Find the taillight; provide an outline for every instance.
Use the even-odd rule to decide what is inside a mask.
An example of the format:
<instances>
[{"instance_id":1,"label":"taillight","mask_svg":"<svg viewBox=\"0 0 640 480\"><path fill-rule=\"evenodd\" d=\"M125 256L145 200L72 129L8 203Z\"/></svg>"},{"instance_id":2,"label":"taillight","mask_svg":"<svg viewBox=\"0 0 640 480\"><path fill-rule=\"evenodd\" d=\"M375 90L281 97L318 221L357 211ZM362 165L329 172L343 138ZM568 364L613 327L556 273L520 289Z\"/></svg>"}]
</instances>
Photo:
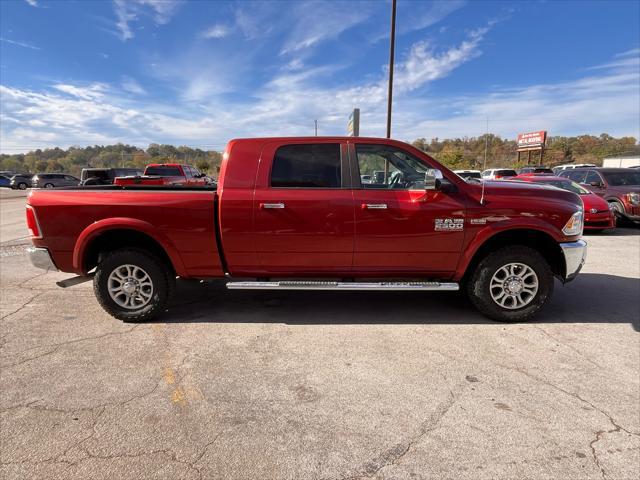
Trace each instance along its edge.
<instances>
[{"instance_id":1,"label":"taillight","mask_svg":"<svg viewBox=\"0 0 640 480\"><path fill-rule=\"evenodd\" d=\"M33 208L29 205L27 205L26 210L26 214L27 226L29 230L32 237L37 238L42 238L41 232L35 212Z\"/></svg>"},{"instance_id":2,"label":"taillight","mask_svg":"<svg viewBox=\"0 0 640 480\"><path fill-rule=\"evenodd\" d=\"M495 177L496 179L500 179L503 178L502 175L496 175Z\"/></svg>"}]
</instances>

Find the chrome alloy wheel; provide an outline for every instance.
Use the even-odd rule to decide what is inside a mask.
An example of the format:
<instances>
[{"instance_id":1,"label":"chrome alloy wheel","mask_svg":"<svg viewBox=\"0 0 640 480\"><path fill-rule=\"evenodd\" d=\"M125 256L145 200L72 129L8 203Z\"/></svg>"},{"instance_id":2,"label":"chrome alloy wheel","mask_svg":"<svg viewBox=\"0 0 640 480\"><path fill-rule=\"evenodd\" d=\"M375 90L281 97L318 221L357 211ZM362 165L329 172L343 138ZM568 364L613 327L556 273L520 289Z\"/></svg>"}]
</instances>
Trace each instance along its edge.
<instances>
[{"instance_id":1,"label":"chrome alloy wheel","mask_svg":"<svg viewBox=\"0 0 640 480\"><path fill-rule=\"evenodd\" d=\"M513 310L527 306L535 297L539 286L538 278L534 270L530 267L521 263L510 263L499 268L492 277L489 288L491 296L494 302L503 308Z\"/></svg>"},{"instance_id":2,"label":"chrome alloy wheel","mask_svg":"<svg viewBox=\"0 0 640 480\"><path fill-rule=\"evenodd\" d=\"M149 275L144 270L139 267L134 265L126 264L118 267L113 270L109 276L108 281L108 289L110 296L114 302L120 306L127 309L138 309L148 304L152 297L153 293L153 283Z\"/></svg>"}]
</instances>

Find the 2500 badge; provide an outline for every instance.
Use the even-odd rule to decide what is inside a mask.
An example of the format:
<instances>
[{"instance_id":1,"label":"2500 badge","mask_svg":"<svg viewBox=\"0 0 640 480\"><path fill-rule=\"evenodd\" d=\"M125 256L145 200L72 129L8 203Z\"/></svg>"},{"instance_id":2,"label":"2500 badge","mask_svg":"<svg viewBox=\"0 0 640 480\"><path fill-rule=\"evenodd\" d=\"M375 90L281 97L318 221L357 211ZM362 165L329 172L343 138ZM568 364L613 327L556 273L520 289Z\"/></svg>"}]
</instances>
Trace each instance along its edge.
<instances>
[{"instance_id":1,"label":"2500 badge","mask_svg":"<svg viewBox=\"0 0 640 480\"><path fill-rule=\"evenodd\" d=\"M435 231L460 231L464 229L464 219L460 218L449 218L441 219L437 218L435 221Z\"/></svg>"}]
</instances>

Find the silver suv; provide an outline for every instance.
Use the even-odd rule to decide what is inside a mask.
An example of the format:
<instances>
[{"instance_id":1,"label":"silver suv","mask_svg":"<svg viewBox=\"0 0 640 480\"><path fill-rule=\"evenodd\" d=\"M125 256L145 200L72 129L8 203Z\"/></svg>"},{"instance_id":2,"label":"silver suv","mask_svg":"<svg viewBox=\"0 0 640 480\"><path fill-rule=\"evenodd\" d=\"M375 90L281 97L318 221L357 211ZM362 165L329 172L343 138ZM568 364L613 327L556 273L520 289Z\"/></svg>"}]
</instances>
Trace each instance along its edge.
<instances>
[{"instance_id":1,"label":"silver suv","mask_svg":"<svg viewBox=\"0 0 640 480\"><path fill-rule=\"evenodd\" d=\"M34 188L48 188L72 186L78 186L80 182L79 179L71 175L54 173L40 173L33 176L31 180L31 186Z\"/></svg>"}]
</instances>

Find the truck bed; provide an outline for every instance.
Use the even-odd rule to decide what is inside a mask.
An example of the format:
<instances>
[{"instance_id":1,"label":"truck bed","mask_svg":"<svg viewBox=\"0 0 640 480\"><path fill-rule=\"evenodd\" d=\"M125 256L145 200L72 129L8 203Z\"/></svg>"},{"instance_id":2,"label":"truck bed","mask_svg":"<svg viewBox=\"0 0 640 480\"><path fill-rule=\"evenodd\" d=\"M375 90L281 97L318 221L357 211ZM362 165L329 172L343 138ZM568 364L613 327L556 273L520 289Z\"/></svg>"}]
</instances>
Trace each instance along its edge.
<instances>
[{"instance_id":1,"label":"truck bed","mask_svg":"<svg viewBox=\"0 0 640 480\"><path fill-rule=\"evenodd\" d=\"M177 275L185 277L218 277L224 274L217 245L216 218L217 193L214 187L148 186L131 185L127 186L94 186L32 191L27 201L35 210L43 239L33 239L36 246L44 245L44 238L56 265L61 270L84 274L94 266L86 257L91 255L92 244L100 238L104 241L117 241L129 230L149 237L165 251L171 262ZM113 240L103 235L113 234Z\"/></svg>"}]
</instances>

